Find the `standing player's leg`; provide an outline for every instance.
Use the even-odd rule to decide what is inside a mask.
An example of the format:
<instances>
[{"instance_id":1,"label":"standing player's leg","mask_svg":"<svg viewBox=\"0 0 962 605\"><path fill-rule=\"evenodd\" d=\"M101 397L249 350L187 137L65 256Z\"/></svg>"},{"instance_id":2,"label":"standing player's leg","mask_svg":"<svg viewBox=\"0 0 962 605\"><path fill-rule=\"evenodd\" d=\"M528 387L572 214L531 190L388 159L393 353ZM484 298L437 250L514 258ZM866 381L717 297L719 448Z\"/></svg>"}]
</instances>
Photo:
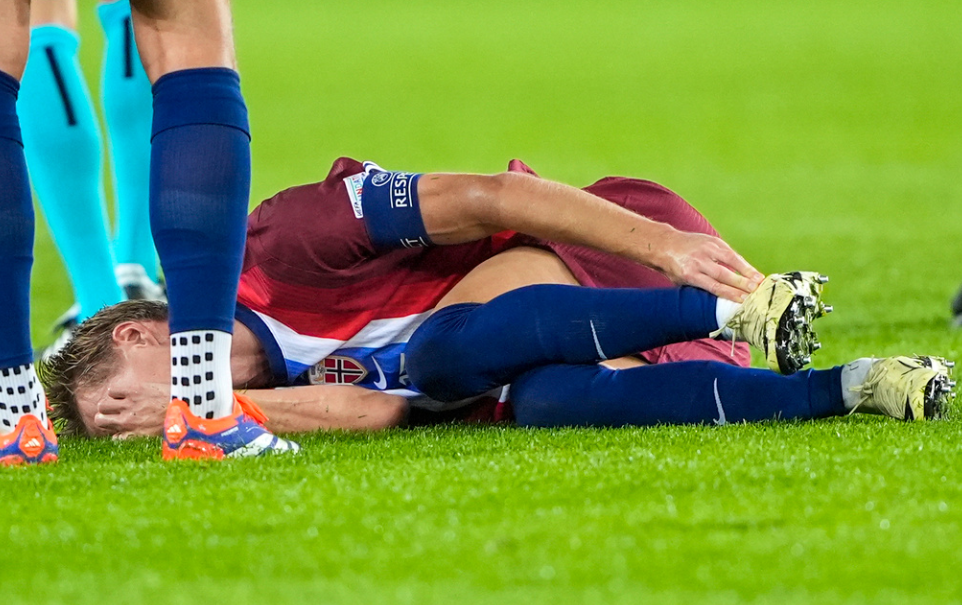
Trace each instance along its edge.
<instances>
[{"instance_id":1,"label":"standing player's leg","mask_svg":"<svg viewBox=\"0 0 962 605\"><path fill-rule=\"evenodd\" d=\"M114 261L107 227L102 179L102 152L101 136L89 93L77 57L79 41L76 33L76 8L74 0L46 0L33 4L30 51L23 79L18 107L30 176L44 212L54 240L60 251L71 279L79 309L77 320L83 320L104 306L119 302L124 299L114 274Z\"/></svg>"},{"instance_id":2,"label":"standing player's leg","mask_svg":"<svg viewBox=\"0 0 962 605\"><path fill-rule=\"evenodd\" d=\"M151 86L140 60L134 40L129 0L118 0L99 4L97 10L105 38L102 78L102 100L110 150L116 205L116 236L114 242L117 280L128 299L158 299L164 297L158 282L158 264L150 228L148 204L152 102Z\"/></svg>"},{"instance_id":3,"label":"standing player's leg","mask_svg":"<svg viewBox=\"0 0 962 605\"><path fill-rule=\"evenodd\" d=\"M32 203L16 106L20 79L26 61L29 38L29 2L25 0L3 0L0 4L0 465L57 461L57 440L46 414L43 391L33 366L29 324L29 295L34 227Z\"/></svg>"},{"instance_id":4,"label":"standing player's leg","mask_svg":"<svg viewBox=\"0 0 962 605\"><path fill-rule=\"evenodd\" d=\"M221 457L225 455L255 455L268 451L288 451L298 446L274 437L254 420L258 415L242 408L232 393L230 352L236 296L245 240L250 180L250 159L248 118L235 66L230 8L227 0L135 0L131 2L134 30L143 65L154 89L150 187L150 215L153 235L167 282L170 313L172 364L172 401L165 425L164 457Z\"/></svg>"}]
</instances>

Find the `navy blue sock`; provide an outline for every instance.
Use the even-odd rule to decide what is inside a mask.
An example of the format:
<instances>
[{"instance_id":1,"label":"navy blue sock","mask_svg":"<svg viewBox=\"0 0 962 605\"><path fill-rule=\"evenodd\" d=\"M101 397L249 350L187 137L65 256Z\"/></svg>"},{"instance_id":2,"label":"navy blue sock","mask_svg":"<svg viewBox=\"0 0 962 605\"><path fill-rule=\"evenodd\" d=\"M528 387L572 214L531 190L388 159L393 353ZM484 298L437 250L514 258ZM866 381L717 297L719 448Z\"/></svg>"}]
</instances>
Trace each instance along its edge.
<instances>
[{"instance_id":1,"label":"navy blue sock","mask_svg":"<svg viewBox=\"0 0 962 605\"><path fill-rule=\"evenodd\" d=\"M508 292L484 304L459 304L441 309L421 325L411 338L405 350L411 382L425 394L440 401L454 401L477 395L513 381L516 376L536 367L554 363L586 364L633 354L670 343L703 338L717 328L716 297L695 288L651 289L599 289L561 285L533 285Z\"/></svg>"},{"instance_id":2,"label":"navy blue sock","mask_svg":"<svg viewBox=\"0 0 962 605\"><path fill-rule=\"evenodd\" d=\"M811 370L784 377L766 370L743 368L710 361L693 361L638 367L625 370L612 370L599 365L549 365L526 372L512 383L510 395L518 424L524 426L612 426L668 424L723 424L731 422L822 418L846 413L841 390L841 366L825 371Z\"/></svg>"},{"instance_id":3,"label":"navy blue sock","mask_svg":"<svg viewBox=\"0 0 962 605\"><path fill-rule=\"evenodd\" d=\"M154 103L150 185L150 211L151 229L167 282L171 333L203 329L232 333L235 302L245 239L250 183L250 140L246 106L241 95L239 77L235 71L224 68L202 68L174 72L161 77L153 86Z\"/></svg>"},{"instance_id":4,"label":"navy blue sock","mask_svg":"<svg viewBox=\"0 0 962 605\"><path fill-rule=\"evenodd\" d=\"M29 323L29 297L34 231L34 214L16 106L19 84L15 78L0 70L0 286L0 369L32 363Z\"/></svg>"}]
</instances>

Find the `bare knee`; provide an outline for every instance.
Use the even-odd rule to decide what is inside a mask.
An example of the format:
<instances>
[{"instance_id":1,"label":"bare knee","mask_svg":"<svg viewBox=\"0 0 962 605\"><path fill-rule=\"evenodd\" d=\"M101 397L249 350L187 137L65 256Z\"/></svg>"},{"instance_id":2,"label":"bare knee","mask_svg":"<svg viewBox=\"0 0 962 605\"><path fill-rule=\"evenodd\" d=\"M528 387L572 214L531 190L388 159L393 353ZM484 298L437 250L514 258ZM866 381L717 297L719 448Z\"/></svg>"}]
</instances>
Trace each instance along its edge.
<instances>
[{"instance_id":1,"label":"bare knee","mask_svg":"<svg viewBox=\"0 0 962 605\"><path fill-rule=\"evenodd\" d=\"M223 67L237 69L233 42L230 6L228 0L131 0L133 27L142 62L149 78L152 83L165 74L180 70L209 67Z\"/></svg>"}]
</instances>

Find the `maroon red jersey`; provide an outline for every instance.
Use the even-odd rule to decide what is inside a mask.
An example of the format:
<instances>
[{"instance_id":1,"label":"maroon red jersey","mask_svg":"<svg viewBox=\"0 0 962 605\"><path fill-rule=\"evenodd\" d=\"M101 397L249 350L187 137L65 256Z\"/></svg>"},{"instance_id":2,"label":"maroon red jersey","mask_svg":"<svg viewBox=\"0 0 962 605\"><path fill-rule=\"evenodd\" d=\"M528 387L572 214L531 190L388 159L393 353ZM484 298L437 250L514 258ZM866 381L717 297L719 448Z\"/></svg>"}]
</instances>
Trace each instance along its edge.
<instances>
[{"instance_id":1,"label":"maroon red jersey","mask_svg":"<svg viewBox=\"0 0 962 605\"><path fill-rule=\"evenodd\" d=\"M582 285L597 287L669 287L671 282L657 272L629 261L581 247L542 242L508 231L474 242L452 246L376 249L361 217L361 185L366 166L352 159L339 158L323 182L286 189L257 207L249 218L247 245L238 298L238 318L260 338L268 355L276 384L316 383L349 384L400 394L432 407L408 382L404 364L404 348L410 335L425 320L441 298L472 269L495 254L518 245L542 245L558 254ZM638 213L685 230L717 235L706 219L674 193L649 181L610 177L589 186L586 190ZM707 340L667 346L641 354L651 363L705 358L747 366L747 346L724 343ZM520 161L513 160L508 170L534 173Z\"/></svg>"}]
</instances>

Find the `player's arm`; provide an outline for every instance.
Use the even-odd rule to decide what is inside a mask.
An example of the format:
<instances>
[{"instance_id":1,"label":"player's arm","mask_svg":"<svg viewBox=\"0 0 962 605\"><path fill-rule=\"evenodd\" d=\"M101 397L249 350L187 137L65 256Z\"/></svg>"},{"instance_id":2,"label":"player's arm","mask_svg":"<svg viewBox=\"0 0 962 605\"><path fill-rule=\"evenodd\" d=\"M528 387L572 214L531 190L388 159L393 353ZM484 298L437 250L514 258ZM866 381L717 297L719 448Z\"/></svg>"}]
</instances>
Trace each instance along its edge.
<instances>
[{"instance_id":1,"label":"player's arm","mask_svg":"<svg viewBox=\"0 0 962 605\"><path fill-rule=\"evenodd\" d=\"M242 391L244 395L254 401L268 416L267 428L275 432L289 433L322 430L379 430L403 425L407 420L408 406L405 398L359 387L344 385L312 385L287 388Z\"/></svg>"},{"instance_id":2,"label":"player's arm","mask_svg":"<svg viewBox=\"0 0 962 605\"><path fill-rule=\"evenodd\" d=\"M757 286L763 276L721 239L703 234L683 232L663 223L653 221L577 188L519 173L503 173L494 175L448 174L426 174L420 177L417 189L424 228L432 243L442 245L473 241L504 230L512 230L555 242L583 245L627 258L661 271L676 283L695 286L722 297L740 301Z\"/></svg>"},{"instance_id":3,"label":"player's arm","mask_svg":"<svg viewBox=\"0 0 962 605\"><path fill-rule=\"evenodd\" d=\"M259 405L269 419L265 426L276 432L307 432L319 430L376 430L404 425L409 411L407 401L402 397L353 386L312 385L277 389L247 390L241 392ZM148 404L136 406L114 402L101 403L93 420L92 436L110 435L120 439L136 436L160 436L162 432L167 401L165 397L159 400L147 398Z\"/></svg>"}]
</instances>

